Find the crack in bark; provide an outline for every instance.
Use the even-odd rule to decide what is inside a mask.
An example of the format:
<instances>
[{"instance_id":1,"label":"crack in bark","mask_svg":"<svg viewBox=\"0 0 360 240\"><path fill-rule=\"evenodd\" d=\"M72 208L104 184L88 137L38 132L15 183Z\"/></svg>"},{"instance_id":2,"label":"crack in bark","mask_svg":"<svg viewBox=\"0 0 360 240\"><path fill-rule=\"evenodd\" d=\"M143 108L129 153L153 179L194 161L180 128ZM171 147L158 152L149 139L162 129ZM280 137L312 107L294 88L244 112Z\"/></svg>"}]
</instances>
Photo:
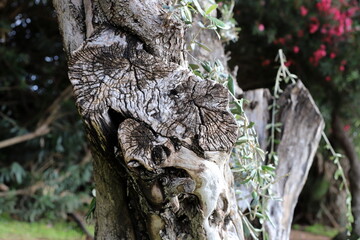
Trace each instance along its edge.
<instances>
[{"instance_id":1,"label":"crack in bark","mask_svg":"<svg viewBox=\"0 0 360 240\"><path fill-rule=\"evenodd\" d=\"M165 12L158 4L166 2L161 0L142 1L138 0L126 1L96 0L92 7L103 11L93 13L93 25L95 29L91 36L75 51L67 49L71 54L69 62L69 76L73 85L78 109L83 118L96 156L94 165L98 170L95 177L99 188L99 201L112 207L122 208L133 219L132 229L126 229L118 224L113 224L114 229L108 232L103 228L109 224L103 211L111 209L101 205L96 211L102 221L101 235L106 238L149 239L216 239L226 235L229 212L214 209L223 201L221 196L233 198L227 185L223 170L228 168L226 161L237 136L237 125L228 110L227 92L222 86L211 81L198 78L183 66L184 28L176 19L167 16ZM128 181L119 183L117 176L112 177L113 172L122 177L126 177ZM117 194L126 205L115 202ZM216 221L208 224L211 215ZM112 184L117 187L115 191L111 191ZM125 221L131 221L126 216ZM141 12L142 16L136 16Z\"/></svg>"}]
</instances>

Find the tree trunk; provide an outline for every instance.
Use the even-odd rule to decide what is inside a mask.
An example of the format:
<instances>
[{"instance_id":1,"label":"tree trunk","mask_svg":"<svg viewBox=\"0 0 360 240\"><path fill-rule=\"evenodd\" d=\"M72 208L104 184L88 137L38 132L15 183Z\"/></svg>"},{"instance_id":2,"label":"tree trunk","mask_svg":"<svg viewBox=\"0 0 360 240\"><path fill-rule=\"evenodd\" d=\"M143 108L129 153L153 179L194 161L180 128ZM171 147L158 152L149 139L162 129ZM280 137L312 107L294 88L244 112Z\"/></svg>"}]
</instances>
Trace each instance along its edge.
<instances>
[{"instance_id":1,"label":"tree trunk","mask_svg":"<svg viewBox=\"0 0 360 240\"><path fill-rule=\"evenodd\" d=\"M360 161L356 152L355 147L350 137L344 130L343 124L342 124L339 116L335 110L332 115L332 126L333 134L335 138L337 143L340 145L344 152L350 163L350 170L348 174L349 178L352 200L351 204L352 206L352 213L354 217L353 227L352 234L352 238L350 239L355 239L359 238L360 234L360 188L359 184L360 174Z\"/></svg>"},{"instance_id":2,"label":"tree trunk","mask_svg":"<svg viewBox=\"0 0 360 240\"><path fill-rule=\"evenodd\" d=\"M279 101L280 108L279 115L279 120L282 124L282 128L280 140L277 150L279 161L276 171L277 181L271 186L271 190L275 197L282 200L270 200L268 206L268 210L271 220L265 223L265 227L270 240L285 240L289 239L294 210L300 193L304 185L320 140L322 131L324 127L324 122L322 117L310 94L300 80L296 84L288 86L282 95Z\"/></svg>"},{"instance_id":3,"label":"tree trunk","mask_svg":"<svg viewBox=\"0 0 360 240\"><path fill-rule=\"evenodd\" d=\"M96 239L242 239L242 226L237 211L237 206L233 186L233 179L228 163L229 155L237 136L237 124L228 110L228 93L224 87L211 81L198 78L188 70L184 48L184 26L174 15L165 11L161 6L169 4L169 1L155 0L144 1L136 0L126 1L104 0L93 1L87 0L54 0L54 5L58 13L60 28L64 41L64 46L69 58L69 76L73 87L78 109L83 119L94 157L94 176L96 188Z\"/></svg>"}]
</instances>

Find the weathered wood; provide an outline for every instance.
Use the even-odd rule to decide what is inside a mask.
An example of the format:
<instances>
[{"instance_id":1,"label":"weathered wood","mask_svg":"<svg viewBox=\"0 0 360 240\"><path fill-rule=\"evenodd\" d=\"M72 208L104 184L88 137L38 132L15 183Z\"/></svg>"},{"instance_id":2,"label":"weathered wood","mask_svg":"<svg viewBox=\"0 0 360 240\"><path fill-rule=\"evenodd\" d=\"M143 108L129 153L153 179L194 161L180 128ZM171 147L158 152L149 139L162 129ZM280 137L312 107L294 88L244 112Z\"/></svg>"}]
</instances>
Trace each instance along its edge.
<instances>
[{"instance_id":1,"label":"weathered wood","mask_svg":"<svg viewBox=\"0 0 360 240\"><path fill-rule=\"evenodd\" d=\"M82 0L54 0L53 4L57 14L62 17L58 17L59 26L61 34L63 37L63 44L65 52L68 55L75 50L82 44L85 39L85 16L83 11L84 7Z\"/></svg>"},{"instance_id":2,"label":"weathered wood","mask_svg":"<svg viewBox=\"0 0 360 240\"><path fill-rule=\"evenodd\" d=\"M269 200L268 209L272 222L266 222L265 225L270 240L287 240L289 239L293 214L299 195L304 185L316 151L319 142L321 137L321 133L324 127L324 122L322 117L310 94L300 80L295 85L291 85L286 88L279 101L280 109L279 116L279 120L282 124L281 141L277 148L279 162L276 171L277 180L271 188L274 196L282 199L281 201L277 200Z\"/></svg>"},{"instance_id":3,"label":"weathered wood","mask_svg":"<svg viewBox=\"0 0 360 240\"><path fill-rule=\"evenodd\" d=\"M267 146L268 134L266 127L269 121L269 102L271 99L271 95L269 89L258 89L254 90L251 90L243 92L243 97L250 102L244 105L244 109L247 116L250 121L255 123L254 127L257 134L260 147L265 151Z\"/></svg>"},{"instance_id":4,"label":"weathered wood","mask_svg":"<svg viewBox=\"0 0 360 240\"><path fill-rule=\"evenodd\" d=\"M75 37L72 44L68 25L72 26L74 18L62 14L69 14L70 0L66 4L64 0L58 3L57 9L66 9L62 12L58 12L67 50L69 55L69 76L74 89L77 106L85 124L94 157L94 173L97 193L96 222L96 239L243 239L241 223L239 219L233 185L233 179L228 162L230 152L237 137L237 126L234 118L228 110L228 92L223 86L207 79L201 79L188 70L184 60L184 26L178 19L161 8L168 1L127 1L101 0L92 2L84 1L82 20L81 36L88 36L79 46Z\"/></svg>"}]
</instances>

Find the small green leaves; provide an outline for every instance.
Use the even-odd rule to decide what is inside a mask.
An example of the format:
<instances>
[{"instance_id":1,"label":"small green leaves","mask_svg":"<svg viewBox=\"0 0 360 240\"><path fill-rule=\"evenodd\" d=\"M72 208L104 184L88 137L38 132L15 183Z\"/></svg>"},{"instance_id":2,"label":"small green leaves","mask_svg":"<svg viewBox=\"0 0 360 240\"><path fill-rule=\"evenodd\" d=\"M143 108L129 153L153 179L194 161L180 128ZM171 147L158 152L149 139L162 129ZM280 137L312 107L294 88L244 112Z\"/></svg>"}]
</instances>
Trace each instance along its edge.
<instances>
[{"instance_id":1,"label":"small green leaves","mask_svg":"<svg viewBox=\"0 0 360 240\"><path fill-rule=\"evenodd\" d=\"M192 16L191 12L188 7L187 5L184 6L180 8L181 17L186 24L191 24L192 22Z\"/></svg>"},{"instance_id":2,"label":"small green leaves","mask_svg":"<svg viewBox=\"0 0 360 240\"><path fill-rule=\"evenodd\" d=\"M212 23L219 28L224 29L229 29L231 28L222 21L214 17L210 16L208 16L208 19L211 20Z\"/></svg>"},{"instance_id":3,"label":"small green leaves","mask_svg":"<svg viewBox=\"0 0 360 240\"><path fill-rule=\"evenodd\" d=\"M190 66L191 70L195 70L200 68L200 66L196 64L189 64L189 68Z\"/></svg>"},{"instance_id":4,"label":"small green leaves","mask_svg":"<svg viewBox=\"0 0 360 240\"><path fill-rule=\"evenodd\" d=\"M211 71L211 67L210 62L206 61L205 61L201 63L202 66L206 72L210 73Z\"/></svg>"},{"instance_id":5,"label":"small green leaves","mask_svg":"<svg viewBox=\"0 0 360 240\"><path fill-rule=\"evenodd\" d=\"M231 75L229 75L227 81L228 79L227 85L228 89L232 95L233 94L235 97L235 84L233 78L232 79Z\"/></svg>"},{"instance_id":6,"label":"small green leaves","mask_svg":"<svg viewBox=\"0 0 360 240\"><path fill-rule=\"evenodd\" d=\"M206 13L206 15L212 14L210 13L218 7L218 4L214 4L212 5L207 9L205 13Z\"/></svg>"},{"instance_id":7,"label":"small green leaves","mask_svg":"<svg viewBox=\"0 0 360 240\"><path fill-rule=\"evenodd\" d=\"M93 197L88 209L88 210L85 216L86 216L87 221L88 220L92 218L93 218L95 212L96 204L96 197Z\"/></svg>"},{"instance_id":8,"label":"small green leaves","mask_svg":"<svg viewBox=\"0 0 360 240\"><path fill-rule=\"evenodd\" d=\"M212 52L212 50L204 44L201 43L197 41L193 41L193 43L194 43L200 47L207 51Z\"/></svg>"},{"instance_id":9,"label":"small green leaves","mask_svg":"<svg viewBox=\"0 0 360 240\"><path fill-rule=\"evenodd\" d=\"M192 1L196 8L199 13L203 16L205 16L205 13L201 7L198 1L196 0L194 0Z\"/></svg>"}]
</instances>

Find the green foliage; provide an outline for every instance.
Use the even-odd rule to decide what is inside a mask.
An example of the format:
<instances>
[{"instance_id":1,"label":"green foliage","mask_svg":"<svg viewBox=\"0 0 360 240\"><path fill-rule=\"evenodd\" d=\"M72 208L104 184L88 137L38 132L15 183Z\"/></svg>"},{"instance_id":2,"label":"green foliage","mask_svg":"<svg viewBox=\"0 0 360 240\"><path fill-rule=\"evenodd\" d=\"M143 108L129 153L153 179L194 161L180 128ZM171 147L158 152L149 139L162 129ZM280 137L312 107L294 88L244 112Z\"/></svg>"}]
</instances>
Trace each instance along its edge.
<instances>
[{"instance_id":1,"label":"green foliage","mask_svg":"<svg viewBox=\"0 0 360 240\"><path fill-rule=\"evenodd\" d=\"M85 136L73 100L67 100L63 98L53 107L49 107L70 84L65 69L66 58L63 53L61 37L58 32L58 27L56 17L50 1L33 1L17 0L8 2L2 10L5 14L0 16L0 65L5 67L0 68L0 141L32 133L50 116L50 133L0 150L0 183L9 188L7 192L0 192L0 213L8 213L18 218L30 221L34 221L42 217L53 218L65 217L67 212L72 212L90 201L92 169L89 152L85 143Z\"/></svg>"},{"instance_id":2,"label":"green foliage","mask_svg":"<svg viewBox=\"0 0 360 240\"><path fill-rule=\"evenodd\" d=\"M55 223L47 222L42 221L34 223L30 223L12 220L11 218L3 214L0 218L0 239L25 239L29 240L44 239L61 240L65 240L86 239L82 232L78 229L74 223L70 223L59 221ZM90 232L94 232L93 226L87 226Z\"/></svg>"},{"instance_id":3,"label":"green foliage","mask_svg":"<svg viewBox=\"0 0 360 240\"><path fill-rule=\"evenodd\" d=\"M173 6L162 6L170 12L170 14L179 12L179 14L175 14L175 16L180 16L180 18L188 27L192 27L195 19L197 24L201 30L214 30L218 37L222 39L226 42L231 41L237 41L237 33L240 29L236 27L236 22L233 17L234 0L225 1L218 4L213 0L209 1L210 5L204 10L203 8L197 0L181 0ZM194 49L194 44L199 46L209 51L212 51L208 47L201 43L196 40L196 35L193 40L189 44L192 50ZM219 10L221 17L216 17L216 10ZM193 18L194 14L199 14L200 16ZM218 7L221 5L221 8Z\"/></svg>"},{"instance_id":4,"label":"green foliage","mask_svg":"<svg viewBox=\"0 0 360 240\"><path fill-rule=\"evenodd\" d=\"M360 22L358 17L360 12L359 2L350 0L334 1L319 0L315 1L306 0L294 1L285 0L273 1L252 1L238 0L234 9L236 19L242 30L238 42L229 46L228 50L232 52L231 65L239 66L238 77L239 86L245 90L262 87L274 87L273 77L276 73L273 55L281 47L288 58L286 66L298 75L309 89L329 126L333 115L339 115L346 124L344 128L354 140L359 155L360 153L358 145L360 141L359 126L360 110L359 106L360 92L359 70L360 56ZM331 155L338 168L335 176L339 178L342 186L346 189L345 179L338 156L335 151ZM348 229L352 218L350 208L350 194L347 190L347 209ZM273 137L276 133L276 124L274 121L269 127ZM271 108L272 113L277 109ZM269 154L272 158L272 150Z\"/></svg>"},{"instance_id":5,"label":"green foliage","mask_svg":"<svg viewBox=\"0 0 360 240\"><path fill-rule=\"evenodd\" d=\"M326 226L319 224L313 224L315 225L307 226L303 227L299 225L294 225L293 228L297 230L300 230L323 236L326 236L332 238L336 236L339 232L338 230L330 228Z\"/></svg>"},{"instance_id":6,"label":"green foliage","mask_svg":"<svg viewBox=\"0 0 360 240\"><path fill-rule=\"evenodd\" d=\"M351 200L352 198L350 189L345 176L344 171L340 163L340 158L342 158L342 155L336 152L335 151L332 146L325 133L323 131L322 135L324 140L326 144L325 147L330 151L332 156L331 158L336 166L337 166L337 170L335 171L334 176L335 180L337 180L340 178L341 182L340 189L345 188L346 196L346 203L345 201L346 207L346 212L347 224L346 222L347 235L350 236L352 231L352 223L354 222L354 218L352 214L352 209Z\"/></svg>"},{"instance_id":7,"label":"green foliage","mask_svg":"<svg viewBox=\"0 0 360 240\"><path fill-rule=\"evenodd\" d=\"M339 1L328 1L322 0L316 1L302 0L294 2L286 0L272 1L250 1L238 0L234 10L235 18L242 29L239 40L236 44L231 45L229 49L232 53L231 64L239 66L239 85L244 89L261 87L273 85L274 65L273 54L281 47L288 58L287 66L299 76L312 93L322 113L335 111L340 114L351 127L355 124L356 119L360 117L359 99L360 81L358 82L360 57L358 53L360 49L360 22L358 16L360 11L358 2L349 0Z\"/></svg>"}]
</instances>

